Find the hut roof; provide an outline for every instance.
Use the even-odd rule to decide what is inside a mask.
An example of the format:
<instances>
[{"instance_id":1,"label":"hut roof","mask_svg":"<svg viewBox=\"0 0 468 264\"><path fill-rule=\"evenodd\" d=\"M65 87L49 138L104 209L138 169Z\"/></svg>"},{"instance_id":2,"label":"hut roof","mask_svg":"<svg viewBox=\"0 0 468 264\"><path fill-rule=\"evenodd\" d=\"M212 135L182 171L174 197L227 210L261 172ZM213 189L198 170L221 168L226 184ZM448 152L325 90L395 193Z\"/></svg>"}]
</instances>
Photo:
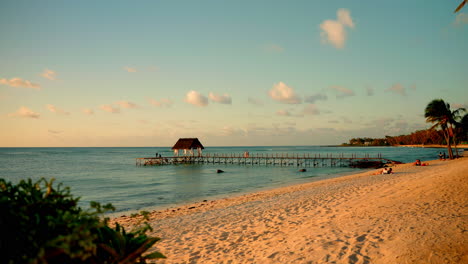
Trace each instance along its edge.
<instances>
[{"instance_id":1,"label":"hut roof","mask_svg":"<svg viewBox=\"0 0 468 264\"><path fill-rule=\"evenodd\" d=\"M204 149L203 145L202 145L198 139L199 138L180 138L172 148L173 149L195 149L199 148Z\"/></svg>"}]
</instances>

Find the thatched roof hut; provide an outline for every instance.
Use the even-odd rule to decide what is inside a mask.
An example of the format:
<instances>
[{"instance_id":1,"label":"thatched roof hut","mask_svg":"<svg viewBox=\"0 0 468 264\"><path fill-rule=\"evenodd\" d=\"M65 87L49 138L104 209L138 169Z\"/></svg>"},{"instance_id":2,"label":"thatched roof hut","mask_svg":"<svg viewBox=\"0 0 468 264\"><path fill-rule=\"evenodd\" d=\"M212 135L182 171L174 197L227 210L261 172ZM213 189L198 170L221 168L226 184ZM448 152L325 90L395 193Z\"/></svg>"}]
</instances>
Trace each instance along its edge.
<instances>
[{"instance_id":1,"label":"thatched roof hut","mask_svg":"<svg viewBox=\"0 0 468 264\"><path fill-rule=\"evenodd\" d=\"M200 141L196 138L180 138L172 148L174 151L174 153L177 157L178 155L179 150L184 150L184 154L187 154L188 151L192 156L194 154L192 150L197 149L198 155L201 155L202 151L204 148Z\"/></svg>"}]
</instances>

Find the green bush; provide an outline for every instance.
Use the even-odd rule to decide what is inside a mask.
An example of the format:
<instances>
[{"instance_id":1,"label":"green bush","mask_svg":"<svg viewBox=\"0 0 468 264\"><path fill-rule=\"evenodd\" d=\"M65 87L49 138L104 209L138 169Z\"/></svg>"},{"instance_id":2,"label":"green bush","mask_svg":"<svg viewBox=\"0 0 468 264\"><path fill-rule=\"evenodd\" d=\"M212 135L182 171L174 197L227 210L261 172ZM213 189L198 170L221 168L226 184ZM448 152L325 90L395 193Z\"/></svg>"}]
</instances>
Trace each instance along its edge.
<instances>
[{"instance_id":1,"label":"green bush","mask_svg":"<svg viewBox=\"0 0 468 264\"><path fill-rule=\"evenodd\" d=\"M91 208L85 211L78 206L79 198L74 198L70 193L70 189L59 184L57 188L53 188L53 179L49 182L43 179L33 183L31 179L22 181L15 185L0 178L0 226L10 232L3 232L0 236L1 263L146 263L145 259L165 258L162 254L158 252L143 256L146 251L160 239L149 237L145 234L150 228L147 222L144 227L128 233L117 223L114 229L108 226L108 219L99 217L104 213L115 209L110 203L102 207L99 203L91 202Z\"/></svg>"}]
</instances>

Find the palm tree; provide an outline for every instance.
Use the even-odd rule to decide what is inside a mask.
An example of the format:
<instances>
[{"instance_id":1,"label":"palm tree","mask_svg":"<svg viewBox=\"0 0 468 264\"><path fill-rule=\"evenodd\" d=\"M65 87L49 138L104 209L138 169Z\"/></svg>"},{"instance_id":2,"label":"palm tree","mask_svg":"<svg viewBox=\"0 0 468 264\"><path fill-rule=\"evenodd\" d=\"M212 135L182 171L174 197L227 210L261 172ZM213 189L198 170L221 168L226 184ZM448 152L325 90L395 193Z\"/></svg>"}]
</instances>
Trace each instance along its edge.
<instances>
[{"instance_id":1,"label":"palm tree","mask_svg":"<svg viewBox=\"0 0 468 264\"><path fill-rule=\"evenodd\" d=\"M465 114L458 123L456 127L457 127L457 131L460 132L461 135L460 140L463 141L468 141L468 114Z\"/></svg>"},{"instance_id":2,"label":"palm tree","mask_svg":"<svg viewBox=\"0 0 468 264\"><path fill-rule=\"evenodd\" d=\"M457 141L457 128L461 126L461 123L457 121L462 119L461 115L461 112L465 112L467 110L464 108L459 108L451 112L451 119L449 123L450 124L449 131L450 131L452 136L453 142L455 149L457 159L458 158ZM450 106L447 104L449 108L450 111Z\"/></svg>"},{"instance_id":3,"label":"palm tree","mask_svg":"<svg viewBox=\"0 0 468 264\"><path fill-rule=\"evenodd\" d=\"M433 99L426 107L425 112L426 122L430 122L435 124L430 128L433 129L439 127L442 129L445 140L446 140L448 153L450 159L453 159L453 153L451 147L452 139L456 147L456 143L453 131L453 125L457 125L457 119L460 119L459 113L466 110L464 108L460 108L451 112L450 104L446 103L441 99Z\"/></svg>"},{"instance_id":4,"label":"palm tree","mask_svg":"<svg viewBox=\"0 0 468 264\"><path fill-rule=\"evenodd\" d=\"M463 0L460 4L456 9L454 12L455 13L456 13L462 9L465 4L466 4L467 0Z\"/></svg>"}]
</instances>

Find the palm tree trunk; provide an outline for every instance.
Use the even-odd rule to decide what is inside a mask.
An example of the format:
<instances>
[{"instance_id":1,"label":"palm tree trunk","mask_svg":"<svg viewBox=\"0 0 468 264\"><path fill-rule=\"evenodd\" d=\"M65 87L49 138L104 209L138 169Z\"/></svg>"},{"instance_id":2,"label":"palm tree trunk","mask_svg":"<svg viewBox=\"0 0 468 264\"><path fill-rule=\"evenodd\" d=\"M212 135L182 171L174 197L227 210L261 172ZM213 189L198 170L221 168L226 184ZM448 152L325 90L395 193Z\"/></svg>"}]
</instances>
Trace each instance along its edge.
<instances>
[{"instance_id":1,"label":"palm tree trunk","mask_svg":"<svg viewBox=\"0 0 468 264\"><path fill-rule=\"evenodd\" d=\"M458 158L457 142L456 139L456 130L454 133L453 129L454 130L452 126L449 128L451 129L451 133L453 141L455 151L456 155L455 153L455 158Z\"/></svg>"},{"instance_id":2,"label":"palm tree trunk","mask_svg":"<svg viewBox=\"0 0 468 264\"><path fill-rule=\"evenodd\" d=\"M448 129L444 130L444 136L446 140L448 153L449 157L449 159L453 159L453 153L451 148L450 139L450 135L448 131Z\"/></svg>"}]
</instances>

